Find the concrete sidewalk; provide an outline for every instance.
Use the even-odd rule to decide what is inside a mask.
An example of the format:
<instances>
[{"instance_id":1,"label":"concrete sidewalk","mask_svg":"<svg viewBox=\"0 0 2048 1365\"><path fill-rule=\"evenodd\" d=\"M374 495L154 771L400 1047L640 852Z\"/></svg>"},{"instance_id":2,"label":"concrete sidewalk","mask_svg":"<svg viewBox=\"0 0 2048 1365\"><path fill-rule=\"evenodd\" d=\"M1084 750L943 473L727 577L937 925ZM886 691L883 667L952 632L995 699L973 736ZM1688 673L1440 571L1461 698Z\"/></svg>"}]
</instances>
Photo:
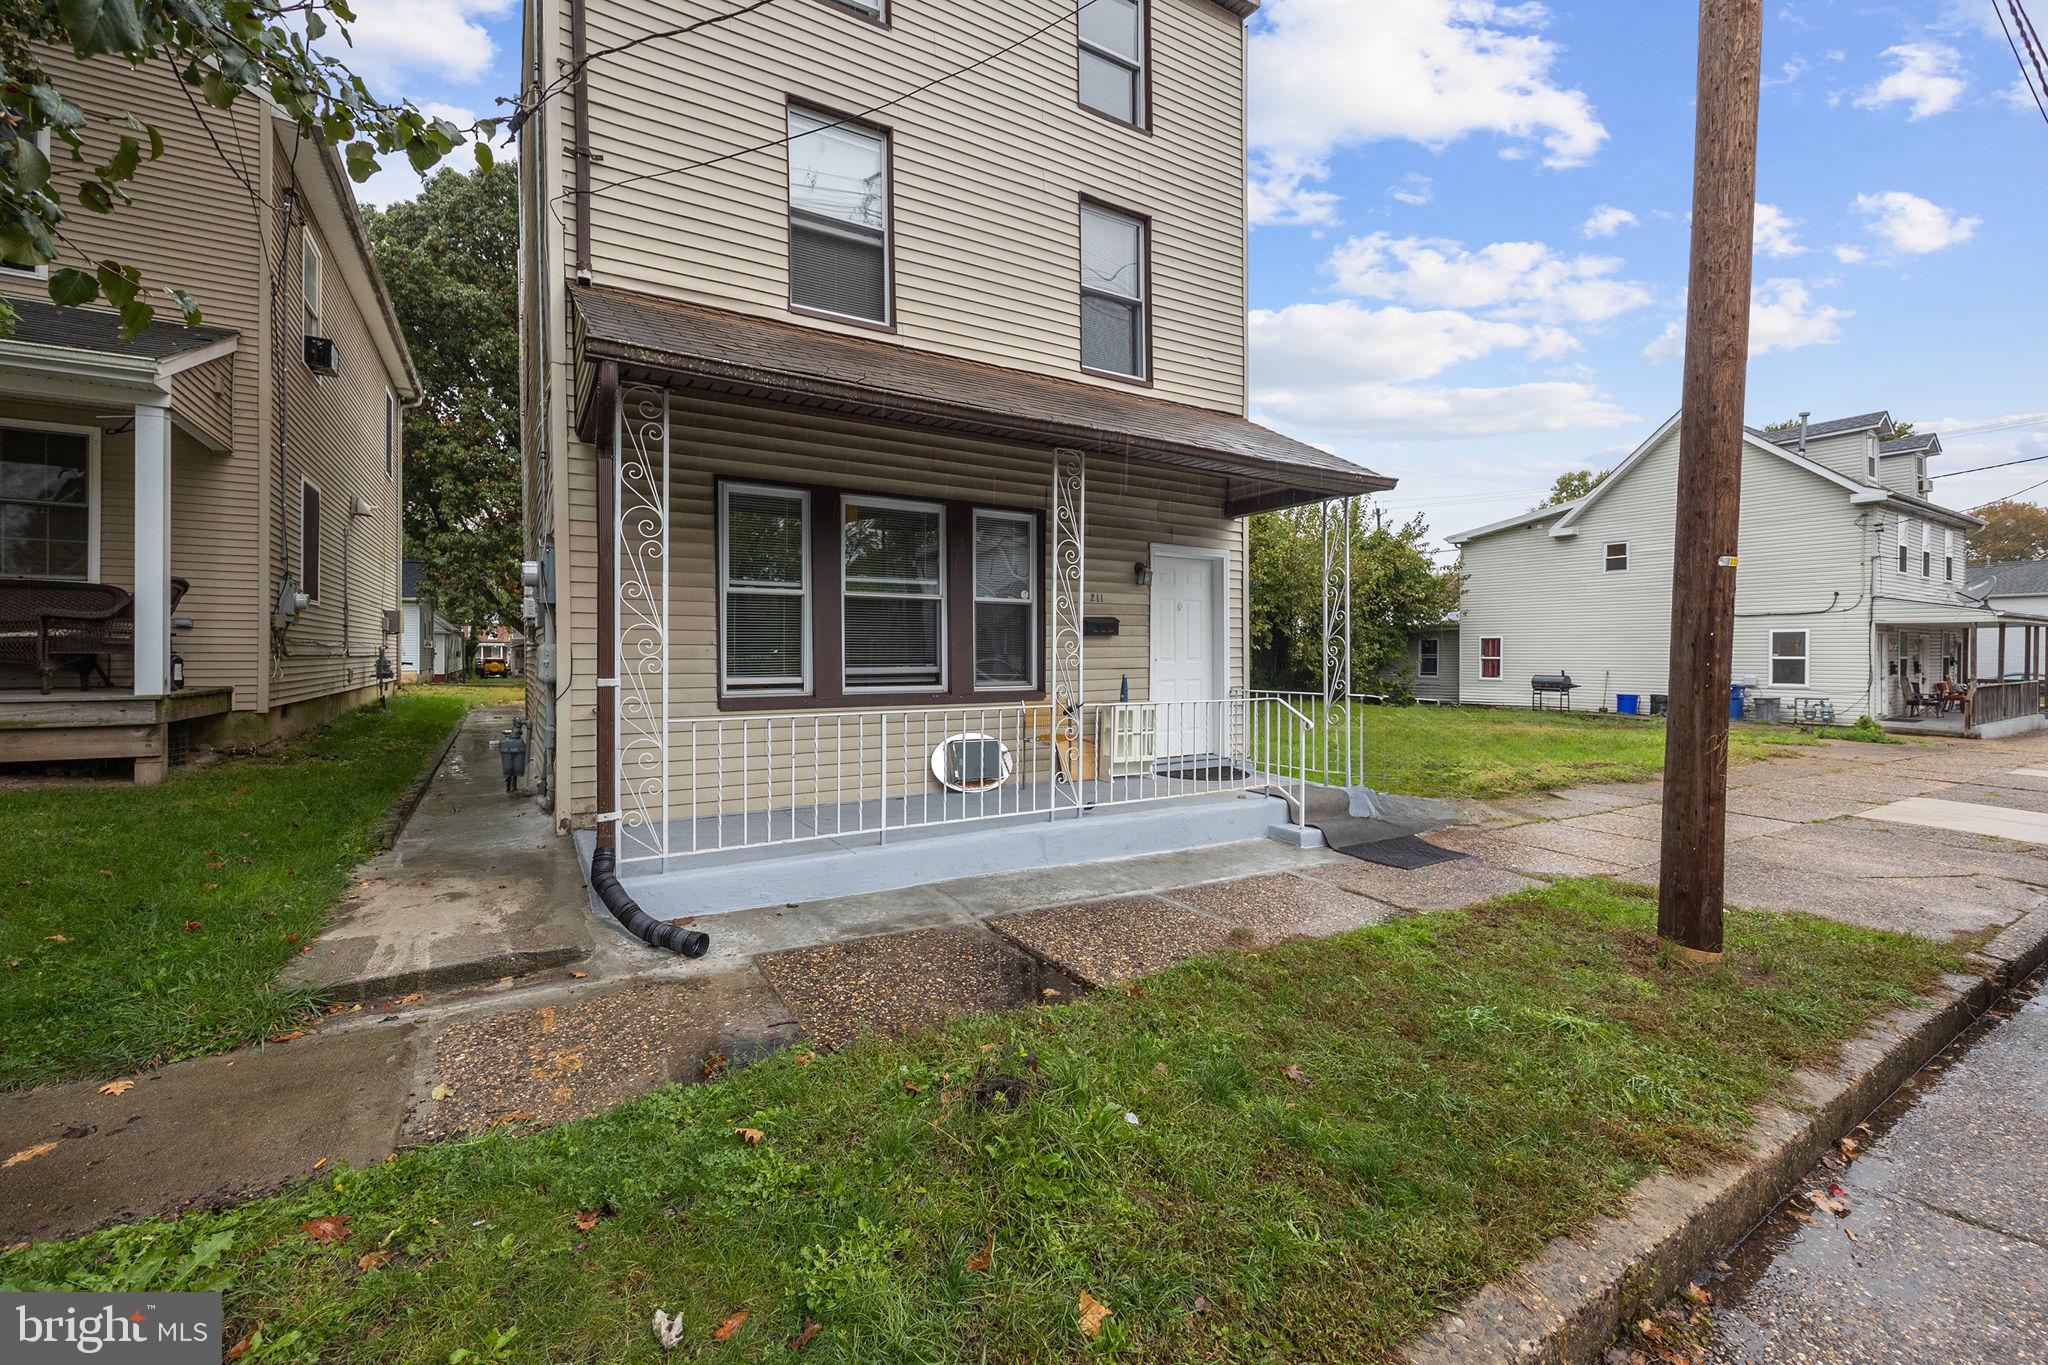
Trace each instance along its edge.
<instances>
[{"instance_id":1,"label":"concrete sidewalk","mask_svg":"<svg viewBox=\"0 0 2048 1365\"><path fill-rule=\"evenodd\" d=\"M328 999L362 1001L489 981L581 960L591 952L593 922L583 911L581 876L567 840L554 836L546 813L529 799L505 793L499 758L489 743L510 729L518 710L493 706L470 711L414 813L391 849L355 869L356 889L335 909L333 922L284 973L286 983L313 987Z\"/></svg>"}]
</instances>

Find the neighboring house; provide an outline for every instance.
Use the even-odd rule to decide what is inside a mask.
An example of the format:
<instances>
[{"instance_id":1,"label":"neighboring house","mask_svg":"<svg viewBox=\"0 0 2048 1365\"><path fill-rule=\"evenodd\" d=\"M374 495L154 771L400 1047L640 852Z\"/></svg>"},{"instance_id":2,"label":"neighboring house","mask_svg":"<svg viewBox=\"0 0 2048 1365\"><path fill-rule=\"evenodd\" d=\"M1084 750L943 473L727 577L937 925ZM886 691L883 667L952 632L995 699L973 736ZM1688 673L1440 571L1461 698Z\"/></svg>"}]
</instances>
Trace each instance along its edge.
<instances>
[{"instance_id":1,"label":"neighboring house","mask_svg":"<svg viewBox=\"0 0 2048 1365\"><path fill-rule=\"evenodd\" d=\"M1460 700L1459 677L1459 613L1453 613L1436 627L1418 633L1409 645L1405 661L1406 679L1415 697L1422 702L1455 703Z\"/></svg>"},{"instance_id":2,"label":"neighboring house","mask_svg":"<svg viewBox=\"0 0 2048 1365\"><path fill-rule=\"evenodd\" d=\"M1889 414L1877 412L1775 432L1747 431L1743 447L1733 676L1768 713L1790 720L1828 714L1848 723L1863 715L1924 730L2006 733L2041 726L2039 688L2017 680L2041 675L2043 617L2005 616L2013 642L2005 667L1978 646L1979 633L1995 642L2002 617L1964 590L1969 537L1982 522L1927 500L1926 460L1941 451L1933 433L1885 443ZM1466 581L1460 616L1459 694L1465 703L1528 705L1532 675L1565 672L1579 685L1575 706L1611 708L1628 695L1647 713L1667 692L1679 419L1672 417L1585 497L1456 535ZM1960 714L1924 703L1941 682L1969 691Z\"/></svg>"},{"instance_id":3,"label":"neighboring house","mask_svg":"<svg viewBox=\"0 0 2048 1365\"><path fill-rule=\"evenodd\" d=\"M521 135L525 434L538 646L532 771L562 828L587 828L652 869L719 842L754 844L1072 803L1081 783L1143 773L1163 796L1196 789L1156 778L1160 756L1244 748L1246 666L1246 518L1254 511L1385 489L1393 481L1246 420L1245 22L1252 0L1097 0L1076 18L1068 0L845 0L774 5L691 35L594 59L569 97L549 102ZM529 4L526 62L548 73L645 25L644 10L619 0ZM910 83L981 59L971 73L900 101ZM898 879L921 875L890 836Z\"/></svg>"},{"instance_id":4,"label":"neighboring house","mask_svg":"<svg viewBox=\"0 0 2048 1365\"><path fill-rule=\"evenodd\" d=\"M475 665L478 674L488 676L516 676L524 672L525 638L504 624L495 624L478 632Z\"/></svg>"},{"instance_id":5,"label":"neighboring house","mask_svg":"<svg viewBox=\"0 0 2048 1365\"><path fill-rule=\"evenodd\" d=\"M289 732L376 696L385 617L399 602L400 408L418 395L407 350L369 252L338 157L302 142L261 97L201 116L170 70L43 49L42 59L94 116L87 161L113 154L112 111L133 108L163 132L166 150L127 186L134 199L109 216L73 211L65 224L65 251L139 267L160 318L137 337L121 338L113 312L50 306L43 269L0 268L0 289L20 315L13 336L0 339L0 620L6 621L0 697L0 762L132 758L138 780L160 779L174 748L194 737L243 743ZM109 663L110 681L81 689L77 671L59 671L46 698L34 642L36 603L81 595L80 583L121 608L116 639L87 647ZM160 290L186 286L204 310L204 325L186 328ZM55 178L62 188L71 161L57 156Z\"/></svg>"},{"instance_id":6,"label":"neighboring house","mask_svg":"<svg viewBox=\"0 0 2048 1365\"><path fill-rule=\"evenodd\" d=\"M461 629L444 619L432 592L423 588L421 561L408 559L403 562L402 615L399 672L402 681L438 681L463 672L465 637Z\"/></svg>"},{"instance_id":7,"label":"neighboring house","mask_svg":"<svg viewBox=\"0 0 2048 1365\"><path fill-rule=\"evenodd\" d=\"M2048 560L1971 564L1967 573L1966 596L1979 599L1994 610L2011 615L2048 619ZM2018 631L2008 628L2004 633L2005 671L2010 671L2024 659L2024 642ZM1981 631L1978 646L1980 657L1993 661L1991 667L1998 667L1999 630Z\"/></svg>"}]
</instances>

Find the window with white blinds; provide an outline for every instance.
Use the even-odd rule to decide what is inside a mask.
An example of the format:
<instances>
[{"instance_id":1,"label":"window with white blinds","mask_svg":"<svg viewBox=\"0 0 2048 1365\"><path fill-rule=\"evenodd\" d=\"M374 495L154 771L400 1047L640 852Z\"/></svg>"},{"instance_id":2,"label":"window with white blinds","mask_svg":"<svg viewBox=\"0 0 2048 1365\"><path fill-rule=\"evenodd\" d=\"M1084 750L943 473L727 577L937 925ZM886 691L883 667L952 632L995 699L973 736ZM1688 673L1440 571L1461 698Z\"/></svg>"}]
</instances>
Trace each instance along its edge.
<instances>
[{"instance_id":1,"label":"window with white blinds","mask_svg":"<svg viewBox=\"0 0 2048 1365\"><path fill-rule=\"evenodd\" d=\"M1142 127L1145 113L1144 30L1143 12L1139 0L1090 0L1078 10L1078 58L1079 98L1084 106L1126 123Z\"/></svg>"},{"instance_id":2,"label":"window with white blinds","mask_svg":"<svg viewBox=\"0 0 2048 1365\"><path fill-rule=\"evenodd\" d=\"M889 323L889 147L884 133L792 107L788 116L790 247L790 300L793 305L866 321Z\"/></svg>"},{"instance_id":3,"label":"window with white blinds","mask_svg":"<svg viewBox=\"0 0 2048 1365\"><path fill-rule=\"evenodd\" d=\"M974 585L975 681L978 688L1030 688L1035 684L1037 660L1037 565L1036 520L1031 515L979 510L974 513Z\"/></svg>"},{"instance_id":4,"label":"window with white blinds","mask_svg":"<svg viewBox=\"0 0 2048 1365\"><path fill-rule=\"evenodd\" d=\"M727 691L785 691L806 689L809 684L809 498L800 491L733 484L721 485L720 587L722 681Z\"/></svg>"},{"instance_id":5,"label":"window with white blinds","mask_svg":"<svg viewBox=\"0 0 2048 1365\"><path fill-rule=\"evenodd\" d=\"M1084 368L1135 378L1146 378L1146 225L1141 219L1084 202L1080 211L1081 362Z\"/></svg>"},{"instance_id":6,"label":"window with white blinds","mask_svg":"<svg viewBox=\"0 0 2048 1365\"><path fill-rule=\"evenodd\" d=\"M842 502L844 669L846 690L926 690L944 687L946 650L945 515L943 506L883 499L849 498Z\"/></svg>"}]
</instances>

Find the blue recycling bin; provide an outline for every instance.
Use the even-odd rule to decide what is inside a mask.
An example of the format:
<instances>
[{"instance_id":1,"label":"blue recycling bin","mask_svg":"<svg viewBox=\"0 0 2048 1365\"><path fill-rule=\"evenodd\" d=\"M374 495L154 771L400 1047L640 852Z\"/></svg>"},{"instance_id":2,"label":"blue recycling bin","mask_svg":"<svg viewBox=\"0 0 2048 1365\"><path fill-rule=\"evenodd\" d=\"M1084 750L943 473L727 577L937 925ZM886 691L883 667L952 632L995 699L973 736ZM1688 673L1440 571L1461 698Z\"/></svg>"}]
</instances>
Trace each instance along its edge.
<instances>
[{"instance_id":1,"label":"blue recycling bin","mask_svg":"<svg viewBox=\"0 0 2048 1365\"><path fill-rule=\"evenodd\" d=\"M1739 720L1743 717L1745 693L1745 686L1741 684L1732 684L1730 691L1729 714L1730 720Z\"/></svg>"},{"instance_id":2,"label":"blue recycling bin","mask_svg":"<svg viewBox=\"0 0 2048 1365\"><path fill-rule=\"evenodd\" d=\"M1632 715L1639 714L1640 706L1640 694L1616 694L1616 711L1621 714Z\"/></svg>"}]
</instances>

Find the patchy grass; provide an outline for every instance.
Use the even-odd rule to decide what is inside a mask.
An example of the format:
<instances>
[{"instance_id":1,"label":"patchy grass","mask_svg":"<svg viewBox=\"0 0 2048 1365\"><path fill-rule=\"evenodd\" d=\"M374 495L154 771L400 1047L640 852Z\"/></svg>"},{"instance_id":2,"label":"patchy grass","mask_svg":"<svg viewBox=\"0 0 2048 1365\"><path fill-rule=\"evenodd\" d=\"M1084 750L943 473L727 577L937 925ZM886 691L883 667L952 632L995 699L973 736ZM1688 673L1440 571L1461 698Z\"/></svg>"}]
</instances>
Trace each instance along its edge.
<instances>
[{"instance_id":1,"label":"patchy grass","mask_svg":"<svg viewBox=\"0 0 2048 1365\"><path fill-rule=\"evenodd\" d=\"M379 817L415 778L481 689L503 699L505 689L409 688L386 711L353 711L273 756L228 758L208 766L175 770L163 786L22 788L0 791L0 887L0 1087L23 1087L69 1077L110 1075L259 1041L304 1012L310 997L272 982L280 967L320 929Z\"/></svg>"},{"instance_id":2,"label":"patchy grass","mask_svg":"<svg viewBox=\"0 0 2048 1365\"><path fill-rule=\"evenodd\" d=\"M1807 917L1731 912L1725 961L1688 967L1657 946L1654 905L1639 890L1589 881L1560 883L1471 911L1410 918L1323 942L1207 959L1067 1005L981 1016L897 1043L870 1038L835 1056L786 1052L744 1071L529 1135L507 1126L236 1209L119 1229L0 1257L0 1288L28 1289L222 1288L235 1341L262 1324L246 1359L438 1363L453 1359L660 1361L649 1323L657 1308L681 1317L684 1360L789 1359L788 1343L817 1321L802 1360L1038 1361L1117 1355L1151 1359L1380 1360L1437 1312L1600 1211L1657 1168L1695 1168L1729 1150L1759 1102L1951 965L1940 947ZM1017 1108L972 1100L975 1078L1000 1071L1029 1086ZM1084 1290L1111 1310L1092 1344L1076 1321ZM345 1218L342 1241L316 1242L309 1219Z\"/></svg>"},{"instance_id":3,"label":"patchy grass","mask_svg":"<svg viewBox=\"0 0 2048 1365\"><path fill-rule=\"evenodd\" d=\"M1585 783L1639 781L1662 774L1666 730L1662 719L1485 707L1360 706L1351 709L1356 754L1362 756L1361 780L1379 790L1417 796L1486 798L1557 789ZM1768 756L1785 746L1815 746L1819 739L1788 727L1732 725L1729 757L1737 763ZM1319 780L1320 753L1311 755L1311 780ZM1320 708L1311 708L1312 719L1320 723Z\"/></svg>"}]
</instances>

